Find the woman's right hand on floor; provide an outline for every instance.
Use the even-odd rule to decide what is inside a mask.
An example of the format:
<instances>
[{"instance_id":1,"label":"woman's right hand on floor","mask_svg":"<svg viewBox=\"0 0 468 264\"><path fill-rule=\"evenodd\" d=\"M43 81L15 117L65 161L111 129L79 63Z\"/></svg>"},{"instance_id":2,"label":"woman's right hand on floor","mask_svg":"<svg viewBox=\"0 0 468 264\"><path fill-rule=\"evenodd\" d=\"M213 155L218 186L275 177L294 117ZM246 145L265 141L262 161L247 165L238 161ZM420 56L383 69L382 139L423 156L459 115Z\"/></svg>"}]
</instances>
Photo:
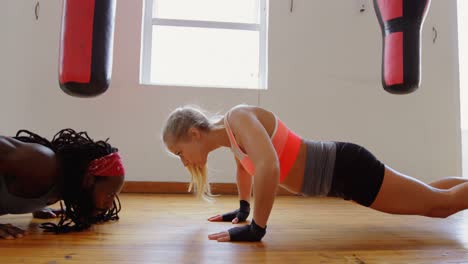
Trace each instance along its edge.
<instances>
[{"instance_id":1,"label":"woman's right hand on floor","mask_svg":"<svg viewBox=\"0 0 468 264\"><path fill-rule=\"evenodd\" d=\"M234 224L236 224L240 222L244 222L248 218L250 211L250 203L244 200L240 200L240 208L222 215L217 215L209 218L208 221L214 222L223 221L225 222L230 221Z\"/></svg>"},{"instance_id":2,"label":"woman's right hand on floor","mask_svg":"<svg viewBox=\"0 0 468 264\"><path fill-rule=\"evenodd\" d=\"M14 226L10 224L0 224L0 238L3 239L11 239L20 238L26 235L26 231Z\"/></svg>"}]
</instances>

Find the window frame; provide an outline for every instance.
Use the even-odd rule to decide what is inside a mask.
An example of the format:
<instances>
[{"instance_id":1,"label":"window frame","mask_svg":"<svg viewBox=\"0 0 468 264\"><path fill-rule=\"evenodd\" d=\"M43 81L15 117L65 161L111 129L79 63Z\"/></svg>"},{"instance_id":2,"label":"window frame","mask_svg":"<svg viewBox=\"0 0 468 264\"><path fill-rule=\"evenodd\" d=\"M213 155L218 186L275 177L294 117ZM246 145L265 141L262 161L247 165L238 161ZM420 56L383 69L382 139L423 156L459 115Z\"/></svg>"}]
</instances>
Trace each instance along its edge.
<instances>
[{"instance_id":1,"label":"window frame","mask_svg":"<svg viewBox=\"0 0 468 264\"><path fill-rule=\"evenodd\" d=\"M153 18L153 5L156 0L144 0L143 6L142 25L142 33L140 58L140 84L146 85L165 86L196 87L214 87L207 84L202 86L186 84L171 84L151 82L151 69L153 26L159 25L162 26L174 26L189 27L208 28L259 31L259 75L258 86L254 88L247 88L245 89L260 90L267 89L267 79L268 73L267 60L268 48L267 41L268 23L267 0L258 0L260 5L260 19L258 24L252 23L243 23L227 22L209 21L159 18ZM217 88L246 88L244 87L234 87L214 86Z\"/></svg>"}]
</instances>

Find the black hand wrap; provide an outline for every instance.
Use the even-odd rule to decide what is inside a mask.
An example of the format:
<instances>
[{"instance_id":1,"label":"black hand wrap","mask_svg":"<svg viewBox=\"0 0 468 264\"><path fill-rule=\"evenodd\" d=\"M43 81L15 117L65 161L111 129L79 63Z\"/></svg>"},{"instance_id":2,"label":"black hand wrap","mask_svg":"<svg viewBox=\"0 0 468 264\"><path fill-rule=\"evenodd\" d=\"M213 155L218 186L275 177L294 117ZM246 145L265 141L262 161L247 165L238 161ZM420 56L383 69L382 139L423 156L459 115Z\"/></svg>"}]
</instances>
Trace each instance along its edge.
<instances>
[{"instance_id":1,"label":"black hand wrap","mask_svg":"<svg viewBox=\"0 0 468 264\"><path fill-rule=\"evenodd\" d=\"M231 221L237 217L240 223L244 221L248 218L250 211L250 203L244 200L240 200L240 208L231 212L223 214L222 216L222 220L225 221Z\"/></svg>"},{"instance_id":2,"label":"black hand wrap","mask_svg":"<svg viewBox=\"0 0 468 264\"><path fill-rule=\"evenodd\" d=\"M239 227L232 228L228 230L230 237L230 241L259 241L263 238L266 233L266 226L263 228L257 225L253 219L250 225L246 225Z\"/></svg>"}]
</instances>

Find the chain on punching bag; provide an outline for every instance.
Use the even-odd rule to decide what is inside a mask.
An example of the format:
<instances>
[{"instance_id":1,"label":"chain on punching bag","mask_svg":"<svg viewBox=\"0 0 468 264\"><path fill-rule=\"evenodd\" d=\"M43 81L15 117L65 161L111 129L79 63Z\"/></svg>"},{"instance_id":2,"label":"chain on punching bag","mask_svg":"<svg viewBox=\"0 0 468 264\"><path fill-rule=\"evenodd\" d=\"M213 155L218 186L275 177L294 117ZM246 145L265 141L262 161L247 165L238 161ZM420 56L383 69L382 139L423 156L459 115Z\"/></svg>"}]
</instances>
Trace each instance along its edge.
<instances>
[{"instance_id":1,"label":"chain on punching bag","mask_svg":"<svg viewBox=\"0 0 468 264\"><path fill-rule=\"evenodd\" d=\"M383 41L382 58L382 83L385 90L394 94L405 94L413 92L419 87L421 80L421 38L420 36L423 23L430 5L430 0L373 0L375 10L382 32Z\"/></svg>"},{"instance_id":2,"label":"chain on punching bag","mask_svg":"<svg viewBox=\"0 0 468 264\"><path fill-rule=\"evenodd\" d=\"M99 95L105 92L108 88L110 84L112 69L113 41L114 35L114 27L116 0L63 0L63 8L60 41L59 70L59 83L62 90L67 94L80 97L90 97Z\"/></svg>"}]
</instances>

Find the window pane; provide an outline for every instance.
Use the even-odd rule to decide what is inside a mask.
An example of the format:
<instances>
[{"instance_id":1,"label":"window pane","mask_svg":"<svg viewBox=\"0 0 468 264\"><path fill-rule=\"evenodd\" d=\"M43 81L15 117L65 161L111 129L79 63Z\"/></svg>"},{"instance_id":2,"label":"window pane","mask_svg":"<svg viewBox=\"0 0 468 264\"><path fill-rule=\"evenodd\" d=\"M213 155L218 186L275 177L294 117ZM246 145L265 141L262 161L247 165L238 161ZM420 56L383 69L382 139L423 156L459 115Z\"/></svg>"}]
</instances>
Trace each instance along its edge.
<instances>
[{"instance_id":1,"label":"window pane","mask_svg":"<svg viewBox=\"0 0 468 264\"><path fill-rule=\"evenodd\" d=\"M255 31L181 27L161 26L153 26L151 83L176 85L229 87L244 88L258 88L259 52L259 33Z\"/></svg>"},{"instance_id":2,"label":"window pane","mask_svg":"<svg viewBox=\"0 0 468 264\"><path fill-rule=\"evenodd\" d=\"M156 18L177 19L194 20L210 21L225 22L250 23L259 24L259 0L154 0L153 9L153 17Z\"/></svg>"}]
</instances>

